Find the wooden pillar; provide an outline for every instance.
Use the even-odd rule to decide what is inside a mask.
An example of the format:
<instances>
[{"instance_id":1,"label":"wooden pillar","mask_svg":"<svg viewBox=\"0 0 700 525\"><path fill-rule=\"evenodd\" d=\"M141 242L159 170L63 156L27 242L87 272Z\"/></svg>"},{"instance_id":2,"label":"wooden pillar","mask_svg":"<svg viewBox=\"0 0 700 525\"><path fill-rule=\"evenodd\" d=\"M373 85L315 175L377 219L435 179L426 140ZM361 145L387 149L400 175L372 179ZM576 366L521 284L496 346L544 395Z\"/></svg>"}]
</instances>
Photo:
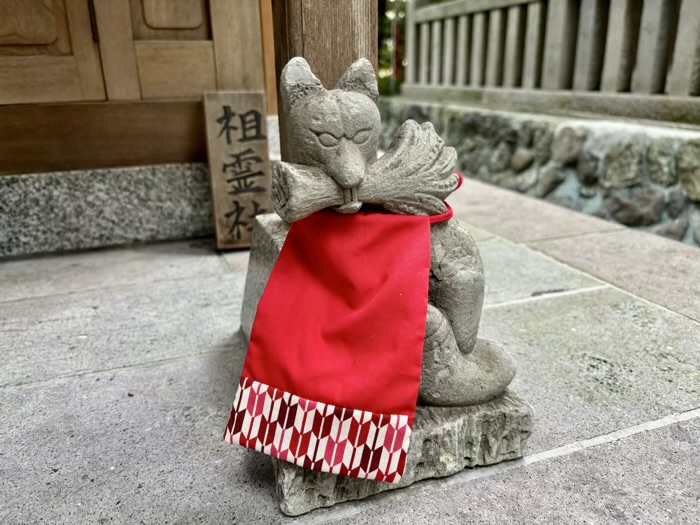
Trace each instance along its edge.
<instances>
[{"instance_id":1,"label":"wooden pillar","mask_svg":"<svg viewBox=\"0 0 700 525\"><path fill-rule=\"evenodd\" d=\"M363 57L369 59L376 72L378 59L378 12L376 0L273 0L273 9L275 44L276 76L278 86L282 68L292 57L301 56L307 60L312 70L327 89L332 89L352 62ZM283 160L287 158L284 114L280 110L280 128L282 156Z\"/></svg>"}]
</instances>

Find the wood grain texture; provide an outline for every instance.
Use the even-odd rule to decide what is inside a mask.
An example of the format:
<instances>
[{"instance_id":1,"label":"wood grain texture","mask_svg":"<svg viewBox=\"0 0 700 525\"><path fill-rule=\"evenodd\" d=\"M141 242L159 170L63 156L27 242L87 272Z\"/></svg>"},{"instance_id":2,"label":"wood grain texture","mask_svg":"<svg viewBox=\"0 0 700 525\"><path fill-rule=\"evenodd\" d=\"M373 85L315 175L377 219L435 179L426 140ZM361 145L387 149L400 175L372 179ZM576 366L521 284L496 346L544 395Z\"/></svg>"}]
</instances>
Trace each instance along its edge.
<instances>
[{"instance_id":1,"label":"wood grain texture","mask_svg":"<svg viewBox=\"0 0 700 525\"><path fill-rule=\"evenodd\" d=\"M229 92L219 91L204 94L204 103L208 155L217 249L245 248L250 246L255 214L268 213L272 210L270 201L271 175L267 137L265 97L263 92ZM257 123L252 133L246 133L244 129L251 129L250 122ZM226 119L227 110L231 120Z\"/></svg>"},{"instance_id":2,"label":"wood grain texture","mask_svg":"<svg viewBox=\"0 0 700 525\"><path fill-rule=\"evenodd\" d=\"M535 88L540 87L542 64L544 41L545 8L545 4L541 3L532 3L527 6L527 17L525 39L525 50L523 60L522 87L527 88Z\"/></svg>"},{"instance_id":3,"label":"wood grain texture","mask_svg":"<svg viewBox=\"0 0 700 525\"><path fill-rule=\"evenodd\" d=\"M4 57L0 59L0 67L3 73L0 77L0 104L17 104L39 102L82 101L82 89L80 85L78 71L74 57L36 56L24 56L22 57Z\"/></svg>"},{"instance_id":4,"label":"wood grain texture","mask_svg":"<svg viewBox=\"0 0 700 525\"><path fill-rule=\"evenodd\" d=\"M133 36L130 9L128 0L93 0L95 16L99 33L99 46L102 63L107 95L110 100L140 100L141 95Z\"/></svg>"},{"instance_id":5,"label":"wood grain texture","mask_svg":"<svg viewBox=\"0 0 700 525\"><path fill-rule=\"evenodd\" d=\"M272 4L271 0L260 0L260 6L261 26L265 81L266 103L268 114L278 114L277 101L277 84L275 70L275 44Z\"/></svg>"},{"instance_id":6,"label":"wood grain texture","mask_svg":"<svg viewBox=\"0 0 700 525\"><path fill-rule=\"evenodd\" d=\"M377 39L377 4L375 0L352 0L346 1L324 0L272 0L275 33L276 81L278 86L282 69L292 57L301 56L307 60L315 74L327 88L332 89L350 65L359 58L368 58L376 71L378 58ZM285 115L280 111L280 126L282 158L286 159ZM278 94L278 108L280 103Z\"/></svg>"},{"instance_id":7,"label":"wood grain texture","mask_svg":"<svg viewBox=\"0 0 700 525\"><path fill-rule=\"evenodd\" d=\"M98 45L94 42L88 3L87 0L66 0L66 13L68 21L74 54L80 82L83 100L104 100L106 96Z\"/></svg>"},{"instance_id":8,"label":"wood grain texture","mask_svg":"<svg viewBox=\"0 0 700 525\"><path fill-rule=\"evenodd\" d=\"M216 89L217 85L214 58L213 42L205 41L136 41L135 47L141 87L142 99L176 98L180 97L200 99L204 92Z\"/></svg>"},{"instance_id":9,"label":"wood grain texture","mask_svg":"<svg viewBox=\"0 0 700 525\"><path fill-rule=\"evenodd\" d=\"M260 91L264 90L264 63L263 59L259 4L259 0L210 0L210 15L214 45L218 90L229 90Z\"/></svg>"},{"instance_id":10,"label":"wood grain texture","mask_svg":"<svg viewBox=\"0 0 700 525\"><path fill-rule=\"evenodd\" d=\"M641 15L638 0L611 0L608 13L608 22L601 83L601 91L613 92L630 91L632 70L636 59L637 42Z\"/></svg>"},{"instance_id":11,"label":"wood grain texture","mask_svg":"<svg viewBox=\"0 0 700 525\"><path fill-rule=\"evenodd\" d=\"M667 92L672 95L682 96L687 95L700 95L700 2L685 1L681 5L672 66L667 78Z\"/></svg>"},{"instance_id":12,"label":"wood grain texture","mask_svg":"<svg viewBox=\"0 0 700 525\"><path fill-rule=\"evenodd\" d=\"M145 22L151 27L155 29L194 29L202 25L204 21L204 11L205 5L202 0L142 0L144 17Z\"/></svg>"},{"instance_id":13,"label":"wood grain texture","mask_svg":"<svg viewBox=\"0 0 700 525\"><path fill-rule=\"evenodd\" d=\"M672 15L672 3L667 0L646 0L643 5L642 15L637 48L637 60L632 77L631 86L632 92L643 94L663 93L665 86L666 79L668 52L670 41L670 22Z\"/></svg>"},{"instance_id":14,"label":"wood grain texture","mask_svg":"<svg viewBox=\"0 0 700 525\"><path fill-rule=\"evenodd\" d=\"M456 77L455 81L456 85L461 86L465 85L469 79L469 74L470 44L471 40L470 35L471 25L468 15L459 16L457 34L456 71Z\"/></svg>"},{"instance_id":15,"label":"wood grain texture","mask_svg":"<svg viewBox=\"0 0 700 525\"><path fill-rule=\"evenodd\" d=\"M169 101L165 102L127 102L0 106L0 175L139 165L185 162L202 162L206 160L205 130L201 101Z\"/></svg>"},{"instance_id":16,"label":"wood grain texture","mask_svg":"<svg viewBox=\"0 0 700 525\"><path fill-rule=\"evenodd\" d=\"M547 89L571 89L573 75L578 17L578 2L574 0L559 0L548 3L546 29L545 46L542 70L542 88Z\"/></svg>"},{"instance_id":17,"label":"wood grain texture","mask_svg":"<svg viewBox=\"0 0 700 525\"><path fill-rule=\"evenodd\" d=\"M3 0L0 4L0 45L47 45L53 43L58 37L58 30L57 26L60 21L60 12L56 12L55 5L38 0Z\"/></svg>"},{"instance_id":18,"label":"wood grain texture","mask_svg":"<svg viewBox=\"0 0 700 525\"><path fill-rule=\"evenodd\" d=\"M536 2L542 0L455 0L449 2L434 4L416 10L416 16L415 20L419 22L428 21L466 14L481 12ZM558 2L564 0L553 0L551 1Z\"/></svg>"},{"instance_id":19,"label":"wood grain texture","mask_svg":"<svg viewBox=\"0 0 700 525\"><path fill-rule=\"evenodd\" d=\"M503 66L504 50L506 27L506 14L503 9L491 10L489 16L487 53L486 64L486 85L491 86L501 86L503 75Z\"/></svg>"},{"instance_id":20,"label":"wood grain texture","mask_svg":"<svg viewBox=\"0 0 700 525\"><path fill-rule=\"evenodd\" d=\"M128 0L131 13L131 25L135 40L211 40L211 30L209 22L209 8L206 0L177 0L189 5L183 10L193 12L196 8L200 13L194 15L196 22L186 22L182 20L176 25L189 26L187 27L158 27L158 25L167 25L165 18L170 16L166 13L155 15L160 18L155 27L149 24L146 18L147 0ZM169 9L170 0L157 0L158 6L151 6L160 10ZM183 17L184 13L182 9L175 15L178 19Z\"/></svg>"},{"instance_id":21,"label":"wood grain texture","mask_svg":"<svg viewBox=\"0 0 700 525\"><path fill-rule=\"evenodd\" d=\"M525 34L525 28L526 6L515 6L508 9L504 62L503 81L503 87L517 87L521 85L522 77L523 58L525 46L524 38Z\"/></svg>"}]
</instances>

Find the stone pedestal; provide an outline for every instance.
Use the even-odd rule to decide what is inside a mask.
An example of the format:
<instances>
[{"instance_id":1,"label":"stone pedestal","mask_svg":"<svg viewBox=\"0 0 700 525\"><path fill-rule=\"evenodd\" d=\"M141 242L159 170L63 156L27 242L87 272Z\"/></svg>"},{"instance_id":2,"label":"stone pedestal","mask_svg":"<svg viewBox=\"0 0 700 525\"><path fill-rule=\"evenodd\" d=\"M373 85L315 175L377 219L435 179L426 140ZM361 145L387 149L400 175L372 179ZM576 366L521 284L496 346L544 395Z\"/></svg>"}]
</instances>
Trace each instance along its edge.
<instances>
[{"instance_id":1,"label":"stone pedestal","mask_svg":"<svg viewBox=\"0 0 700 525\"><path fill-rule=\"evenodd\" d=\"M467 468L488 465L519 458L525 453L533 422L533 409L510 390L502 396L488 403L470 407L449 408L420 406L417 411L411 441L405 475L398 484L382 483L305 470L293 464L273 459L276 482L276 490L283 514L292 516L299 515L318 508L331 506L337 503L364 498L385 491L404 487L421 480L448 476Z\"/></svg>"},{"instance_id":2,"label":"stone pedestal","mask_svg":"<svg viewBox=\"0 0 700 525\"><path fill-rule=\"evenodd\" d=\"M464 469L497 463L522 457L526 449L533 423L533 409L511 391L507 391L504 395L490 402L475 406L450 408L419 406L416 414L406 471L400 483L390 484L344 477L330 474L308 471L289 463L273 459L276 479L276 488L282 512L291 516L305 513L317 508L331 506L337 503L363 498L385 491L407 486L419 480L448 476ZM253 237L241 316L241 331L248 340L258 304L290 227L275 214L257 216Z\"/></svg>"}]
</instances>

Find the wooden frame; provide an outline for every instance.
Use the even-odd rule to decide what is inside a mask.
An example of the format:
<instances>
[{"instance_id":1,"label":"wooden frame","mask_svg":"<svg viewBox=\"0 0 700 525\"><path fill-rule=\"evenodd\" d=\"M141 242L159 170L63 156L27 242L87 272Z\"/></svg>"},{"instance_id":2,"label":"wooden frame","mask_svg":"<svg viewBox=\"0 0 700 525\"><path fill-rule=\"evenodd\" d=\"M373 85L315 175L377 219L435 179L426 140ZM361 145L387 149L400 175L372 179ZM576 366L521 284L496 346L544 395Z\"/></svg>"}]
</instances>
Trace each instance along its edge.
<instances>
[{"instance_id":1,"label":"wooden frame","mask_svg":"<svg viewBox=\"0 0 700 525\"><path fill-rule=\"evenodd\" d=\"M207 157L202 101L163 101L141 102L126 102L0 106L0 175L170 163L205 162Z\"/></svg>"}]
</instances>

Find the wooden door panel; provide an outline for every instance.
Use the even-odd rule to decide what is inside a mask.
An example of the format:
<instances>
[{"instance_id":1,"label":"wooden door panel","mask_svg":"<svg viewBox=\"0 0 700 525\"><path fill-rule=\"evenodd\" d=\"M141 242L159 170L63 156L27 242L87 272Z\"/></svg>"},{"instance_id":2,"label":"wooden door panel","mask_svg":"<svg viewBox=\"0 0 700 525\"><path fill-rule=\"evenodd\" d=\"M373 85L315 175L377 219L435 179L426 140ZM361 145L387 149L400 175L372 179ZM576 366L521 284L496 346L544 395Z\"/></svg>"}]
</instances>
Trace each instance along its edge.
<instances>
[{"instance_id":1,"label":"wooden door panel","mask_svg":"<svg viewBox=\"0 0 700 525\"><path fill-rule=\"evenodd\" d=\"M207 0L129 0L134 39L139 40L211 40L211 34L208 4Z\"/></svg>"},{"instance_id":2,"label":"wooden door panel","mask_svg":"<svg viewBox=\"0 0 700 525\"><path fill-rule=\"evenodd\" d=\"M88 4L88 0L0 0L0 104L72 101L103 100L105 96L98 51L93 36Z\"/></svg>"},{"instance_id":3,"label":"wooden door panel","mask_svg":"<svg viewBox=\"0 0 700 525\"><path fill-rule=\"evenodd\" d=\"M205 2L200 0L195 1L187 0L142 0L144 17L145 22L153 29L195 29L201 26L204 20Z\"/></svg>"},{"instance_id":4,"label":"wooden door panel","mask_svg":"<svg viewBox=\"0 0 700 525\"><path fill-rule=\"evenodd\" d=\"M93 39L87 0L0 0L0 103L14 103L104 99L104 91L96 45Z\"/></svg>"},{"instance_id":5,"label":"wooden door panel","mask_svg":"<svg viewBox=\"0 0 700 525\"><path fill-rule=\"evenodd\" d=\"M209 41L136 41L135 45L142 97L146 99L179 98L201 98L203 92L217 89L213 44Z\"/></svg>"}]
</instances>

